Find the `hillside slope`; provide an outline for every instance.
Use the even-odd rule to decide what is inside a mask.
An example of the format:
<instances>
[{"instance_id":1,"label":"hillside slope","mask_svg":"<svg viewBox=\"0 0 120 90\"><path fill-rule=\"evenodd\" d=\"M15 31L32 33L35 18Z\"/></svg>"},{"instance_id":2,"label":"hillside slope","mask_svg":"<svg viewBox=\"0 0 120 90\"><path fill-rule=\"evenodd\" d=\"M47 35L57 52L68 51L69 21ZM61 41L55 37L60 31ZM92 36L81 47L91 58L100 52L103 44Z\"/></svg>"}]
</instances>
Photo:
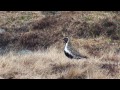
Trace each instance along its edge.
<instances>
[{"instance_id":1,"label":"hillside slope","mask_svg":"<svg viewBox=\"0 0 120 90\"><path fill-rule=\"evenodd\" d=\"M11 11L7 12L5 11L1 11L0 14L0 71L0 78L3 79L119 79L120 77L120 29L119 31L120 25L120 12L96 11L66 11L68 12L60 11L53 12L29 11ZM63 39L66 35L69 37L74 47L81 53L89 57L88 59L72 60L66 57L63 52L64 46Z\"/></svg>"}]
</instances>

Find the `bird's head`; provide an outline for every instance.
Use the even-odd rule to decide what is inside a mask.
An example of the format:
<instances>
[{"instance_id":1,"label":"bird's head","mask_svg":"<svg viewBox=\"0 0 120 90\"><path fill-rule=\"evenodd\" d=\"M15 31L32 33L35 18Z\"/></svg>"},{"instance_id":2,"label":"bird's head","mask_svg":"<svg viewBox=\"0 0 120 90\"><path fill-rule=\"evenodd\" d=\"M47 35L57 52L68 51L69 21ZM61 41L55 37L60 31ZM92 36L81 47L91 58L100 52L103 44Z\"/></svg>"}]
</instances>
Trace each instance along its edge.
<instances>
[{"instance_id":1,"label":"bird's head","mask_svg":"<svg viewBox=\"0 0 120 90\"><path fill-rule=\"evenodd\" d=\"M66 37L63 39L65 44L66 43L70 40L68 39L70 38Z\"/></svg>"}]
</instances>

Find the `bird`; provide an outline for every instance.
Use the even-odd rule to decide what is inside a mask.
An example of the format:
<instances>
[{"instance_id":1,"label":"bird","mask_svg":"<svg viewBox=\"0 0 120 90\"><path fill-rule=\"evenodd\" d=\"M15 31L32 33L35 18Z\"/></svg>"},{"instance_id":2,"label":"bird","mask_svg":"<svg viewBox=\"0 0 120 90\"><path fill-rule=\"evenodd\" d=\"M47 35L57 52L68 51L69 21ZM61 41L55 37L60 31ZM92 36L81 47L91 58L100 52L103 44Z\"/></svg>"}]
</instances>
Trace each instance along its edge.
<instances>
[{"instance_id":1,"label":"bird","mask_svg":"<svg viewBox=\"0 0 120 90\"><path fill-rule=\"evenodd\" d=\"M74 47L73 49L73 46L71 44L71 43L68 37L66 37L63 39L65 44L64 50L64 54L69 58L72 59L76 59L89 58L86 56L81 55Z\"/></svg>"}]
</instances>

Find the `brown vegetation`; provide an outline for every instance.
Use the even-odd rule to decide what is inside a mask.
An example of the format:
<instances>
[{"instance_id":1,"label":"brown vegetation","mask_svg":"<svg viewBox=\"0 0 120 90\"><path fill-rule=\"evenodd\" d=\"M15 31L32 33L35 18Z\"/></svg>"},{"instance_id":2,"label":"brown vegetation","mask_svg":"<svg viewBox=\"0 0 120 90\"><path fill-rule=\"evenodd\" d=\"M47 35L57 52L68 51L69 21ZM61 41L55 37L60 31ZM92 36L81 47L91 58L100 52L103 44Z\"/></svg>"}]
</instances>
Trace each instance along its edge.
<instances>
[{"instance_id":1,"label":"brown vegetation","mask_svg":"<svg viewBox=\"0 0 120 90\"><path fill-rule=\"evenodd\" d=\"M119 31L120 25L120 21L119 12L110 12L100 11L102 12L94 11L73 11L75 12L70 11L64 12L60 11L55 13L56 12L44 12L20 11L22 12L12 11L8 12L2 11L4 12L0 12L1 17L0 18L0 28L5 29L6 32L0 33L0 48L10 51L10 52L0 56L1 60L0 61L0 78L12 79L17 78L41 78L70 79L86 79L107 78L105 79L114 78L120 78L119 74L120 64L119 66L120 58L120 29ZM66 36L70 37L74 46L79 49L80 52L88 56L90 58L87 60L71 60L66 57L63 52L64 45L62 39ZM33 53L23 55L15 53L14 51L18 51L23 49L26 49L34 51Z\"/></svg>"}]
</instances>

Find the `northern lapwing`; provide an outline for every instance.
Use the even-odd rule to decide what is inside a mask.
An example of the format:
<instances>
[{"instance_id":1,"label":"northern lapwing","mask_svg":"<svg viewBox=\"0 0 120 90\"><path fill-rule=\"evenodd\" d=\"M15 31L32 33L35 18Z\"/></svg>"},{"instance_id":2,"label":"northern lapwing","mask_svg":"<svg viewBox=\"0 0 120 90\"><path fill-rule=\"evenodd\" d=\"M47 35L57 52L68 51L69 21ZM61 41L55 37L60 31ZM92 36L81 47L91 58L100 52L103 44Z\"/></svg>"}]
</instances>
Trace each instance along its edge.
<instances>
[{"instance_id":1,"label":"northern lapwing","mask_svg":"<svg viewBox=\"0 0 120 90\"><path fill-rule=\"evenodd\" d=\"M67 57L73 59L78 59L85 58L89 58L86 56L84 56L79 53L76 49L72 47L71 43L68 37L66 37L63 39L65 43L64 52Z\"/></svg>"}]
</instances>

